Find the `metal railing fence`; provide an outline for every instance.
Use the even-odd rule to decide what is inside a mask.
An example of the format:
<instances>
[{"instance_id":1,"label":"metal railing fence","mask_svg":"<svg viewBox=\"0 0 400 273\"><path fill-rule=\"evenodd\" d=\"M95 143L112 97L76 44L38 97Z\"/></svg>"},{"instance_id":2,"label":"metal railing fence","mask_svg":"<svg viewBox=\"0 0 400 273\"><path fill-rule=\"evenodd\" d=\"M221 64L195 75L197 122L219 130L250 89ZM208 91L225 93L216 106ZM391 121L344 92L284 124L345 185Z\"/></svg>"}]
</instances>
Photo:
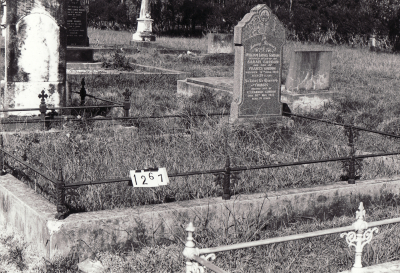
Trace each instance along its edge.
<instances>
[{"instance_id":1,"label":"metal railing fence","mask_svg":"<svg viewBox=\"0 0 400 273\"><path fill-rule=\"evenodd\" d=\"M361 271L356 271L362 268L361 260L363 247L367 244L371 242L374 232L378 232L377 226L400 223L400 218L395 218L372 222L368 223L364 221L365 216L365 212L362 201L356 214L356 222L351 226L342 227L323 230L280 237L270 238L256 241L240 243L229 245L200 249L196 247L193 237L195 229L191 221L186 229L188 234L183 254L186 259L186 273L193 273L204 272L205 267L213 271L219 273L227 273L226 271L218 267L209 261L209 259L213 260L217 259L215 253L241 249L291 241L340 233L341 233L340 238L346 237L346 241L349 246L354 246L356 250L355 257L355 261L351 272L363 272Z\"/></svg>"},{"instance_id":2,"label":"metal railing fence","mask_svg":"<svg viewBox=\"0 0 400 273\"><path fill-rule=\"evenodd\" d=\"M231 189L232 182L239 180L239 174L244 171L248 171L266 169L332 162L342 162L344 170L347 174L346 177L349 184L355 184L357 167L358 161L367 158L395 155L400 154L400 152L381 153L364 155L356 155L354 143L357 136L357 131L365 131L378 134L389 137L400 138L400 136L350 125L300 115L287 112L283 112L284 116L287 116L327 123L332 125L344 127L344 131L348 139L348 145L350 148L350 156L307 161L303 161L252 166L232 166L231 159L226 147L225 150L225 164L223 168L218 169L170 173L168 177L186 177L190 176L211 174L215 176L214 181L216 185L222 185L222 196L223 200L229 200L232 194ZM49 120L45 120L46 111L50 110L54 111L60 109L76 109L102 107L123 107L125 111L124 117L112 118L107 117L101 118L86 118L87 121L112 120L138 120L147 118L151 119L158 118L191 118L186 115L179 114L154 117L129 117L130 101L130 94L129 90L125 90L124 95L125 99L123 104L118 104L116 101L114 105L62 107L47 107L45 101L46 95L43 90L39 96L41 103L39 108L27 110L40 110L41 116L41 121L59 122L68 121L82 121L82 119L75 118L69 119L53 117ZM45 175L33 167L6 151L1 146L1 152L13 159L23 164L53 183L57 185L57 204L60 209L59 213L67 214L65 203L65 190L82 186L121 182L130 182L132 178L128 177L91 181L83 181L65 184L62 177L62 169L59 170L59 179L54 179ZM228 113L211 113L207 114L193 115L198 117L222 116L230 115ZM82 80L81 97L83 102L86 95L84 80ZM0 110L1 111L22 111L27 109L14 109L12 110ZM228 137L229 136L225 136L226 140L226 146ZM64 217L59 215L58 217Z\"/></svg>"}]
</instances>

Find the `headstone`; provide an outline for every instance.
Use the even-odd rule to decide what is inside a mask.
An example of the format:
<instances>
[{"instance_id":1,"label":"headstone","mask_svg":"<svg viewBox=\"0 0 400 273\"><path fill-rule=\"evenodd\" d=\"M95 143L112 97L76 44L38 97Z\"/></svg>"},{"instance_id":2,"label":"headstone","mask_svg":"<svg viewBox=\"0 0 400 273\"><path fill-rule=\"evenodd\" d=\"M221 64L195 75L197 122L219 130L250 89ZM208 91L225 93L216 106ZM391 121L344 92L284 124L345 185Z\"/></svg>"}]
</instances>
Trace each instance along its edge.
<instances>
[{"instance_id":1,"label":"headstone","mask_svg":"<svg viewBox=\"0 0 400 273\"><path fill-rule=\"evenodd\" d=\"M280 101L281 83L281 72L283 48L285 41L285 27L265 4L260 4L253 8L239 23L234 30L235 56L233 101L231 107L231 122L257 118L268 118L277 117L282 115L282 106Z\"/></svg>"},{"instance_id":2,"label":"headstone","mask_svg":"<svg viewBox=\"0 0 400 273\"><path fill-rule=\"evenodd\" d=\"M287 77L285 85L285 89L289 92L298 92L302 90L324 90L329 89L332 51L294 51L291 58Z\"/></svg>"},{"instance_id":3,"label":"headstone","mask_svg":"<svg viewBox=\"0 0 400 273\"><path fill-rule=\"evenodd\" d=\"M137 20L137 30L135 34L133 34L132 41L155 41L155 36L152 31L152 24L154 20L152 18L151 20L150 8L150 4L149 0L142 0L141 5L140 16Z\"/></svg>"},{"instance_id":4,"label":"headstone","mask_svg":"<svg viewBox=\"0 0 400 273\"><path fill-rule=\"evenodd\" d=\"M7 0L6 68L5 77L6 81L4 94L2 94L2 109L17 108L39 108L40 102L39 94L44 90L48 97L46 101L48 105L55 107L65 105L66 101L66 60L65 62L67 38L66 34L67 12L67 2L64 0ZM38 115L39 111L27 112L11 112L10 115Z\"/></svg>"},{"instance_id":5,"label":"headstone","mask_svg":"<svg viewBox=\"0 0 400 273\"><path fill-rule=\"evenodd\" d=\"M234 53L235 49L234 50L233 35L231 34L224 34L212 33L208 33L208 53L212 54L219 53L224 53L228 54L230 53Z\"/></svg>"},{"instance_id":6,"label":"headstone","mask_svg":"<svg viewBox=\"0 0 400 273\"><path fill-rule=\"evenodd\" d=\"M67 28L67 46L89 46L89 39L87 33L87 15L89 7L89 0L68 0L68 8L67 13L68 11Z\"/></svg>"}]
</instances>

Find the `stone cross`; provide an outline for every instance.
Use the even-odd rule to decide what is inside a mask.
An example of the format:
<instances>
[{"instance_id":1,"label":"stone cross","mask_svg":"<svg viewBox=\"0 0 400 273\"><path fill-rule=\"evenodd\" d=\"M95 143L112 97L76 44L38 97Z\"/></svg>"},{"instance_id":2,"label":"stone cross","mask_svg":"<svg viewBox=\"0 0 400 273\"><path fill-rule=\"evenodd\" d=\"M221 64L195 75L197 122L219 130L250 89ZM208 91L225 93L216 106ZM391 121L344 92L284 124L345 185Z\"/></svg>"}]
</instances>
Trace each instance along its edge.
<instances>
[{"instance_id":1,"label":"stone cross","mask_svg":"<svg viewBox=\"0 0 400 273\"><path fill-rule=\"evenodd\" d=\"M67 17L67 1L63 0L6 0L7 10L7 24L6 53L5 91L1 98L1 105L3 109L16 108L37 108L40 102L37 94L43 90L48 96L47 105L51 107L66 106L66 49L67 37L66 33ZM36 115L38 112L13 112L13 115Z\"/></svg>"},{"instance_id":2,"label":"stone cross","mask_svg":"<svg viewBox=\"0 0 400 273\"><path fill-rule=\"evenodd\" d=\"M235 26L234 33L235 55L234 78L234 86L233 101L231 105L231 109L230 122L245 121L268 118L277 118L282 116L282 106L280 101L281 91L281 74L283 45L286 39L284 26L265 4L260 4L255 7Z\"/></svg>"}]
</instances>

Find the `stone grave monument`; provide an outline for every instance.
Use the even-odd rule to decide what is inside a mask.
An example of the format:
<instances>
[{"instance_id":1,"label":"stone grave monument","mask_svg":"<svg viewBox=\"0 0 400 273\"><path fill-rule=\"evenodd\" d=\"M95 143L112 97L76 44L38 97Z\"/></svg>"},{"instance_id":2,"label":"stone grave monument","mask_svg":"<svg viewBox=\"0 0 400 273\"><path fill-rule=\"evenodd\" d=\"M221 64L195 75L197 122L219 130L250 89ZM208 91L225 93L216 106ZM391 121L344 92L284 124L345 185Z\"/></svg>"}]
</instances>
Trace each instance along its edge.
<instances>
[{"instance_id":1,"label":"stone grave monument","mask_svg":"<svg viewBox=\"0 0 400 273\"><path fill-rule=\"evenodd\" d=\"M87 14L89 10L89 0L68 0L67 19L67 46L89 46L89 39L87 33Z\"/></svg>"},{"instance_id":2,"label":"stone grave monument","mask_svg":"<svg viewBox=\"0 0 400 273\"><path fill-rule=\"evenodd\" d=\"M149 0L142 0L141 5L140 13L140 17L137 20L137 30L135 34L133 34L132 41L132 42L137 41L155 41L155 36L152 31L152 27L153 19L151 19L150 8L150 4Z\"/></svg>"},{"instance_id":3,"label":"stone grave monument","mask_svg":"<svg viewBox=\"0 0 400 273\"><path fill-rule=\"evenodd\" d=\"M39 95L43 90L48 97L46 101L49 106L65 106L67 98L66 89L66 70L67 20L67 1L63 0L6 0L7 10L6 41L6 52L5 89L1 96L1 109L39 108L40 102ZM40 111L22 112L11 112L10 115L38 115Z\"/></svg>"},{"instance_id":4,"label":"stone grave monument","mask_svg":"<svg viewBox=\"0 0 400 273\"><path fill-rule=\"evenodd\" d=\"M265 4L260 4L255 7L247 14L243 18L234 29L235 57L234 78L233 101L231 107L231 112L230 121L248 121L260 118L276 118L282 116L282 107L280 99L281 91L281 72L283 48L286 39L284 26Z\"/></svg>"},{"instance_id":5,"label":"stone grave monument","mask_svg":"<svg viewBox=\"0 0 400 273\"><path fill-rule=\"evenodd\" d=\"M307 51L298 50L292 52L287 76L285 84L285 89L281 95L281 99L287 102L294 112L308 112L322 108L329 104L338 92L329 90L330 84L330 71L331 67L332 51L319 50Z\"/></svg>"},{"instance_id":6,"label":"stone grave monument","mask_svg":"<svg viewBox=\"0 0 400 273\"><path fill-rule=\"evenodd\" d=\"M331 63L332 51L324 51L317 50L313 51L293 51L285 86L286 90L290 92L296 92L302 90L324 90L329 89Z\"/></svg>"}]
</instances>

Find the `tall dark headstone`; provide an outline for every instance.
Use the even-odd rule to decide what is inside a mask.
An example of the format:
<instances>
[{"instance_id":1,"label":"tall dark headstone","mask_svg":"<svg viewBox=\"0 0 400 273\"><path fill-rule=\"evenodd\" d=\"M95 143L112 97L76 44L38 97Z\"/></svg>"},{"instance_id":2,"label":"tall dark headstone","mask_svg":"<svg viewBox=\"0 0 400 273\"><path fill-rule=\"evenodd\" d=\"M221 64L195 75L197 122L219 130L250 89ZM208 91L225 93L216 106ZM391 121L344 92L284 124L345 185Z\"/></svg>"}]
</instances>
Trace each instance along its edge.
<instances>
[{"instance_id":1,"label":"tall dark headstone","mask_svg":"<svg viewBox=\"0 0 400 273\"><path fill-rule=\"evenodd\" d=\"M40 104L40 99L38 96L43 90L48 96L47 103L52 106L66 105L66 43L67 5L65 0L7 0L6 47L6 52L5 91L1 99L3 109L14 108L38 108ZM36 115L40 112L36 111L34 112L12 112L13 115Z\"/></svg>"},{"instance_id":2,"label":"tall dark headstone","mask_svg":"<svg viewBox=\"0 0 400 273\"><path fill-rule=\"evenodd\" d=\"M68 8L67 13L68 11L67 28L67 46L89 46L89 39L87 33L87 22L88 4L88 0L68 0Z\"/></svg>"},{"instance_id":3,"label":"tall dark headstone","mask_svg":"<svg viewBox=\"0 0 400 273\"><path fill-rule=\"evenodd\" d=\"M253 8L239 23L234 30L235 56L234 79L234 88L233 101L231 107L231 122L249 120L253 120L256 118L268 118L282 116L282 108L280 100L281 84L281 71L283 46L285 42L285 30L283 25L265 4L260 4Z\"/></svg>"}]
</instances>

